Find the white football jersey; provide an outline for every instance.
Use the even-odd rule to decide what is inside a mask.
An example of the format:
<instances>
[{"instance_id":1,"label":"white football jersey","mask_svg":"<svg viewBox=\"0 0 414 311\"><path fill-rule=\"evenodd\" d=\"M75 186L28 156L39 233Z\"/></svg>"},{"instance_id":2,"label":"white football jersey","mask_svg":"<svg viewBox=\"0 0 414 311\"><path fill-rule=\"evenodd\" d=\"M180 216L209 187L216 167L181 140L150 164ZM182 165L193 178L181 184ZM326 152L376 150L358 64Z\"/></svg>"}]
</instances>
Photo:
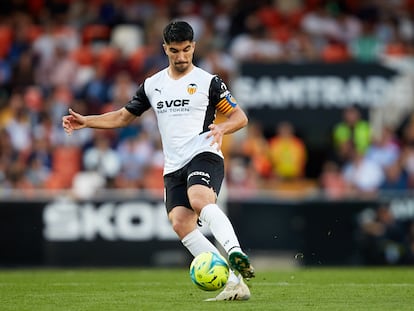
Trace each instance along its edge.
<instances>
[{"instance_id":1,"label":"white football jersey","mask_svg":"<svg viewBox=\"0 0 414 311\"><path fill-rule=\"evenodd\" d=\"M207 139L208 126L214 122L216 115L216 110L225 114L231 111L237 104L222 79L195 66L192 71L176 81L168 75L167 68L148 78L141 84L136 93L125 107L128 111L138 116L151 107L155 111L157 118L165 157L164 174L173 172L183 167L196 155L203 152L211 152L223 156L221 152L217 150L215 146L210 146L213 137Z\"/></svg>"}]
</instances>

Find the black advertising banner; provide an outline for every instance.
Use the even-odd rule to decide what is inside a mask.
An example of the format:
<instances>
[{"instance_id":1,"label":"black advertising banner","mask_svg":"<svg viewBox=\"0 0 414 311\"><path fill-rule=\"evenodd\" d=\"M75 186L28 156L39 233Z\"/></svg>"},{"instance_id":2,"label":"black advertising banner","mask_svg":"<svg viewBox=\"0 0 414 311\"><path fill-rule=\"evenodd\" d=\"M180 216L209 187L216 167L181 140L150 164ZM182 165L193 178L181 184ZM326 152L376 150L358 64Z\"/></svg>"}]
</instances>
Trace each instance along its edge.
<instances>
[{"instance_id":1,"label":"black advertising banner","mask_svg":"<svg viewBox=\"0 0 414 311\"><path fill-rule=\"evenodd\" d=\"M0 265L40 265L44 263L43 251L42 247L43 243L42 230L43 226L42 219L42 215L44 203L40 202L10 201L2 201L0 204Z\"/></svg>"},{"instance_id":2,"label":"black advertising banner","mask_svg":"<svg viewBox=\"0 0 414 311\"><path fill-rule=\"evenodd\" d=\"M354 103L366 108L381 104L392 77L396 75L396 71L376 63L342 63L330 64L322 63L292 64L279 64L243 63L241 67L240 73L232 85L236 98L243 103L243 107L250 109L260 109L264 108L281 109L294 108L298 110L308 108L318 109L323 108L342 108Z\"/></svg>"},{"instance_id":3,"label":"black advertising banner","mask_svg":"<svg viewBox=\"0 0 414 311\"><path fill-rule=\"evenodd\" d=\"M57 266L110 266L114 265L129 266L173 265L182 264L189 261L189 253L182 245L173 231L167 217L163 202L148 200L141 200L125 201L121 199L110 201L95 201L80 202L62 198L49 201L0 201L0 266L30 266L34 265Z\"/></svg>"},{"instance_id":4,"label":"black advertising banner","mask_svg":"<svg viewBox=\"0 0 414 311\"><path fill-rule=\"evenodd\" d=\"M136 199L129 201L117 200L104 202L100 201L77 202L64 199L47 201L0 201L0 267L33 266L59 267L64 266L187 266L191 260L191 256L178 239L169 224L162 201ZM286 201L258 198L251 198L247 200L233 200L227 203L227 211L242 244L247 251L253 255L259 252L290 252L294 261L294 254L301 254L301 265L353 265L372 264L360 256L360 221L373 214L383 202L377 201L329 201L321 199L290 201ZM395 219L404 223L414 221L414 199L410 197L390 198L389 207Z\"/></svg>"}]
</instances>

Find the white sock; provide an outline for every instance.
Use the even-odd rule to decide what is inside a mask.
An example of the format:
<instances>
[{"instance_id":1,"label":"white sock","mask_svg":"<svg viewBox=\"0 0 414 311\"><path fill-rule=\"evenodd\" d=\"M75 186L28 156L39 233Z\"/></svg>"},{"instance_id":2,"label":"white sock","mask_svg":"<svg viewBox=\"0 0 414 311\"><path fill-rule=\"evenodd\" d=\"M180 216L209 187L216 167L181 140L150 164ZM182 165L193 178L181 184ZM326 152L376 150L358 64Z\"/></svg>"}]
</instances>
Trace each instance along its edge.
<instances>
[{"instance_id":1,"label":"white sock","mask_svg":"<svg viewBox=\"0 0 414 311\"><path fill-rule=\"evenodd\" d=\"M240 244L238 240L233 227L230 221L224 212L215 204L207 204L201 211L200 215L200 219L206 223L210 229L212 233L216 239L222 246L228 255L231 251L241 251Z\"/></svg>"},{"instance_id":2,"label":"white sock","mask_svg":"<svg viewBox=\"0 0 414 311\"><path fill-rule=\"evenodd\" d=\"M232 282L238 284L240 281L239 277L236 275L232 269L229 269L229 275L227 283L228 282Z\"/></svg>"},{"instance_id":3,"label":"white sock","mask_svg":"<svg viewBox=\"0 0 414 311\"><path fill-rule=\"evenodd\" d=\"M197 229L195 229L195 230L186 235L181 241L185 247L189 250L191 254L195 257L201 253L204 252L212 252L220 254L219 250Z\"/></svg>"},{"instance_id":4,"label":"white sock","mask_svg":"<svg viewBox=\"0 0 414 311\"><path fill-rule=\"evenodd\" d=\"M189 250L191 254L195 257L201 253L209 251L214 252L220 254L219 250L214 246L197 228L195 230L186 235L181 241L185 247ZM230 269L229 272L229 276L228 281L231 281L235 283L239 283L239 278L235 275L234 271Z\"/></svg>"}]
</instances>

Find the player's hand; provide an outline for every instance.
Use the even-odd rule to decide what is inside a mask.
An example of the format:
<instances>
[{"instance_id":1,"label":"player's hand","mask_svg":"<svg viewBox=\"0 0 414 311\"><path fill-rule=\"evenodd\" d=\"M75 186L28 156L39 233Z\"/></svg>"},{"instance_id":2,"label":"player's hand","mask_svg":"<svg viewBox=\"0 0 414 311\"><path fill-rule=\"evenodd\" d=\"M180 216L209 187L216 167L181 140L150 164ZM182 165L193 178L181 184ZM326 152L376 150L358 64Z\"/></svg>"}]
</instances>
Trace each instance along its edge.
<instances>
[{"instance_id":1,"label":"player's hand","mask_svg":"<svg viewBox=\"0 0 414 311\"><path fill-rule=\"evenodd\" d=\"M69 115L63 116L62 119L62 125L65 132L69 135L71 135L74 130L77 130L86 127L86 124L85 117L80 114L75 112L71 109L69 109Z\"/></svg>"},{"instance_id":2,"label":"player's hand","mask_svg":"<svg viewBox=\"0 0 414 311\"><path fill-rule=\"evenodd\" d=\"M217 124L210 124L208 128L210 129L210 131L207 135L206 137L208 140L211 136L213 138L211 143L210 145L212 146L216 144L216 149L219 150L221 149L224 132L221 127Z\"/></svg>"}]
</instances>

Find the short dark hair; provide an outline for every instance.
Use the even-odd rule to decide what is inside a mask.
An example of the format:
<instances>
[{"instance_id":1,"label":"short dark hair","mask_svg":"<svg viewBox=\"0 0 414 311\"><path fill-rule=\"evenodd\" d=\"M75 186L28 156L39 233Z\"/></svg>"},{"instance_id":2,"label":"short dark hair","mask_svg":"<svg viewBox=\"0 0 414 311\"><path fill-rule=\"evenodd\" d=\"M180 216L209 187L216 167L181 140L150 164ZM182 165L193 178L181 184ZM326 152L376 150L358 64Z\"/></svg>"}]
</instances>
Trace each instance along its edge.
<instances>
[{"instance_id":1,"label":"short dark hair","mask_svg":"<svg viewBox=\"0 0 414 311\"><path fill-rule=\"evenodd\" d=\"M164 28L163 35L164 43L169 44L173 42L181 42L188 41L192 42L194 38L194 33L193 29L187 22L183 21L174 21L170 23Z\"/></svg>"}]
</instances>

